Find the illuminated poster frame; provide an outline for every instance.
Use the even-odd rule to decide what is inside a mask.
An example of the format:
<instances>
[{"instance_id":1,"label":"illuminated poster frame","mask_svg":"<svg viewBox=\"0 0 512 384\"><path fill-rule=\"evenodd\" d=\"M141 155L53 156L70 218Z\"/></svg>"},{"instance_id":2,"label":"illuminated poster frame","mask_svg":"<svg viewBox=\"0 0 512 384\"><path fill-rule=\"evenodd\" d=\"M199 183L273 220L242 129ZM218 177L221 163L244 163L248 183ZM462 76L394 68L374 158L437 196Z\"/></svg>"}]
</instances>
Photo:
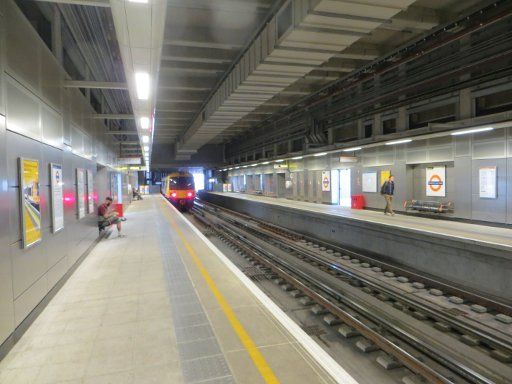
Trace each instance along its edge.
<instances>
[{"instance_id":1,"label":"illuminated poster frame","mask_svg":"<svg viewBox=\"0 0 512 384\"><path fill-rule=\"evenodd\" d=\"M371 193L376 193L377 191L377 172L363 172L362 177L362 192Z\"/></svg>"},{"instance_id":2,"label":"illuminated poster frame","mask_svg":"<svg viewBox=\"0 0 512 384\"><path fill-rule=\"evenodd\" d=\"M39 170L39 161L20 157L18 160L19 176L20 215L22 234L22 249L31 247L41 242L42 240L41 216Z\"/></svg>"},{"instance_id":3,"label":"illuminated poster frame","mask_svg":"<svg viewBox=\"0 0 512 384\"><path fill-rule=\"evenodd\" d=\"M86 215L85 200L85 180L84 169L76 168L76 181L77 203L77 215L78 219L82 219Z\"/></svg>"},{"instance_id":4,"label":"illuminated poster frame","mask_svg":"<svg viewBox=\"0 0 512 384\"><path fill-rule=\"evenodd\" d=\"M483 199L497 199L497 166L486 166L479 168L479 197Z\"/></svg>"},{"instance_id":5,"label":"illuminated poster frame","mask_svg":"<svg viewBox=\"0 0 512 384\"><path fill-rule=\"evenodd\" d=\"M93 178L93 174L91 170L86 170L87 176L87 199L88 205L87 203L88 208L88 212L89 214L94 212L94 197Z\"/></svg>"},{"instance_id":6,"label":"illuminated poster frame","mask_svg":"<svg viewBox=\"0 0 512 384\"><path fill-rule=\"evenodd\" d=\"M56 233L60 231L64 228L64 217L63 194L63 180L62 165L55 163L50 163L49 165L50 173L50 199L51 213L52 233Z\"/></svg>"}]
</instances>

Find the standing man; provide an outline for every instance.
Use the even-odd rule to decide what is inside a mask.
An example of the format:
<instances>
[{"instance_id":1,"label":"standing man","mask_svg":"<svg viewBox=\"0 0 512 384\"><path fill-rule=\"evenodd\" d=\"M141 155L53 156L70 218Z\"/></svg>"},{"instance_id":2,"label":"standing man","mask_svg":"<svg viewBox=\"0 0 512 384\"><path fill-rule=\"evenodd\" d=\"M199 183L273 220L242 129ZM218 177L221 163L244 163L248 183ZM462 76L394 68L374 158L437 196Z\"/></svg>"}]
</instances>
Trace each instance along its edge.
<instances>
[{"instance_id":1,"label":"standing man","mask_svg":"<svg viewBox=\"0 0 512 384\"><path fill-rule=\"evenodd\" d=\"M394 176L390 175L387 181L385 181L381 188L381 193L384 197L386 202L386 206L384 210L384 214L387 215L389 212L393 217L395 214L392 205L393 201L394 187Z\"/></svg>"},{"instance_id":2,"label":"standing man","mask_svg":"<svg viewBox=\"0 0 512 384\"><path fill-rule=\"evenodd\" d=\"M106 197L104 203L98 207L98 224L100 232L111 225L116 224L118 232L118 237L126 237L121 234L121 222L127 220L124 218L119 218L117 212L112 209L112 205L113 199L110 197Z\"/></svg>"}]
</instances>

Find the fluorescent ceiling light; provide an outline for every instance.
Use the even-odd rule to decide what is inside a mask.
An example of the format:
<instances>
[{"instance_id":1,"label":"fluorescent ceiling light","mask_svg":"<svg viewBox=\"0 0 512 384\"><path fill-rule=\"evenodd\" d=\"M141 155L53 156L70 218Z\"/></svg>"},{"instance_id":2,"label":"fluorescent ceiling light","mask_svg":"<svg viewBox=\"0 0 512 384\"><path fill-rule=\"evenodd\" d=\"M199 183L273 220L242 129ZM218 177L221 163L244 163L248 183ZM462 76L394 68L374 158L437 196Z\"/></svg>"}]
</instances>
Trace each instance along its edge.
<instances>
[{"instance_id":1,"label":"fluorescent ceiling light","mask_svg":"<svg viewBox=\"0 0 512 384\"><path fill-rule=\"evenodd\" d=\"M297 157L293 157L292 160L299 160L303 159L303 156L295 156Z\"/></svg>"},{"instance_id":2,"label":"fluorescent ceiling light","mask_svg":"<svg viewBox=\"0 0 512 384\"><path fill-rule=\"evenodd\" d=\"M454 136L469 134L481 132L491 131L494 130L494 127L480 127L482 128L477 128L469 129L461 131L452 132L451 135Z\"/></svg>"},{"instance_id":3,"label":"fluorescent ceiling light","mask_svg":"<svg viewBox=\"0 0 512 384\"><path fill-rule=\"evenodd\" d=\"M144 151L148 152L149 150L149 146L146 145L143 147Z\"/></svg>"},{"instance_id":4,"label":"fluorescent ceiling light","mask_svg":"<svg viewBox=\"0 0 512 384\"><path fill-rule=\"evenodd\" d=\"M251 166L255 167L256 166L259 164L252 164Z\"/></svg>"},{"instance_id":5,"label":"fluorescent ceiling light","mask_svg":"<svg viewBox=\"0 0 512 384\"><path fill-rule=\"evenodd\" d=\"M392 141L385 143L385 145L394 145L407 143L412 142L412 139L404 139L400 140Z\"/></svg>"},{"instance_id":6,"label":"fluorescent ceiling light","mask_svg":"<svg viewBox=\"0 0 512 384\"><path fill-rule=\"evenodd\" d=\"M239 169L241 167L238 166L236 167L235 168L235 169Z\"/></svg>"},{"instance_id":7,"label":"fluorescent ceiling light","mask_svg":"<svg viewBox=\"0 0 512 384\"><path fill-rule=\"evenodd\" d=\"M325 152L320 153L314 154L314 157L318 157L327 155L327 153Z\"/></svg>"},{"instance_id":8,"label":"fluorescent ceiling light","mask_svg":"<svg viewBox=\"0 0 512 384\"><path fill-rule=\"evenodd\" d=\"M362 147L352 147L354 148L349 148L341 150L344 152L347 152L358 151L362 149Z\"/></svg>"},{"instance_id":9,"label":"fluorescent ceiling light","mask_svg":"<svg viewBox=\"0 0 512 384\"><path fill-rule=\"evenodd\" d=\"M128 0L129 2L136 3L144 3L144 4L148 3L148 0Z\"/></svg>"},{"instance_id":10,"label":"fluorescent ceiling light","mask_svg":"<svg viewBox=\"0 0 512 384\"><path fill-rule=\"evenodd\" d=\"M143 136L142 137L142 142L145 143L149 143L149 136L145 135Z\"/></svg>"},{"instance_id":11,"label":"fluorescent ceiling light","mask_svg":"<svg viewBox=\"0 0 512 384\"><path fill-rule=\"evenodd\" d=\"M150 78L148 73L146 72L139 72L135 73L135 78L137 95L138 99L142 100L146 100L149 98L150 88Z\"/></svg>"},{"instance_id":12,"label":"fluorescent ceiling light","mask_svg":"<svg viewBox=\"0 0 512 384\"><path fill-rule=\"evenodd\" d=\"M140 124L142 129L148 129L150 125L150 121L148 117L141 117L140 120Z\"/></svg>"},{"instance_id":13,"label":"fluorescent ceiling light","mask_svg":"<svg viewBox=\"0 0 512 384\"><path fill-rule=\"evenodd\" d=\"M283 159L278 159L280 160L275 160L276 163L280 163L284 161Z\"/></svg>"},{"instance_id":14,"label":"fluorescent ceiling light","mask_svg":"<svg viewBox=\"0 0 512 384\"><path fill-rule=\"evenodd\" d=\"M271 162L267 161L260 164L265 165L271 164L269 163Z\"/></svg>"},{"instance_id":15,"label":"fluorescent ceiling light","mask_svg":"<svg viewBox=\"0 0 512 384\"><path fill-rule=\"evenodd\" d=\"M228 170L233 170L233 168L228 168Z\"/></svg>"}]
</instances>

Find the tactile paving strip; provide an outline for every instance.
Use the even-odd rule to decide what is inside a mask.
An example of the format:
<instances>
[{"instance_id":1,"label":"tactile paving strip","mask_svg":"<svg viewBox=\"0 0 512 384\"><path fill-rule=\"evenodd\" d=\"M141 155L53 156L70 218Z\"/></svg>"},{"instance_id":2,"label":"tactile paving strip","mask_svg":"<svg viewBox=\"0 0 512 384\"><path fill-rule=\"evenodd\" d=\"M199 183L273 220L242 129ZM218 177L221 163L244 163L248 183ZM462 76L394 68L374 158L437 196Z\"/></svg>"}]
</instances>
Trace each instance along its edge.
<instances>
[{"instance_id":1,"label":"tactile paving strip","mask_svg":"<svg viewBox=\"0 0 512 384\"><path fill-rule=\"evenodd\" d=\"M159 216L158 230L161 255L163 259L169 286L173 320L183 376L186 383L230 384L235 383L232 374L215 337L213 331L201 305L182 260L173 243L170 226L163 216Z\"/></svg>"}]
</instances>

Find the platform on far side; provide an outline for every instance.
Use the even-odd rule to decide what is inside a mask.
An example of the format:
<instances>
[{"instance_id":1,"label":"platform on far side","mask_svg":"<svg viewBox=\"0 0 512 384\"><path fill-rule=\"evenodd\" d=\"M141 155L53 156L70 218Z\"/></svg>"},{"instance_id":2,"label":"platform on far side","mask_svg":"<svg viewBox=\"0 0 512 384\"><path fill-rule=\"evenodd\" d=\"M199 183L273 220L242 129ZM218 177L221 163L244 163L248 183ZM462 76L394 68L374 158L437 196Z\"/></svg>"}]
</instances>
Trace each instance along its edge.
<instances>
[{"instance_id":1,"label":"platform on far side","mask_svg":"<svg viewBox=\"0 0 512 384\"><path fill-rule=\"evenodd\" d=\"M0 363L0 382L14 384L77 383L174 383L334 383L335 379L276 317L219 255L218 251L173 208L161 196L147 196L144 200L131 205L126 215L128 219L123 230L128 237L117 238L115 231L110 238L102 240L92 251L10 352ZM357 383L347 373L344 382ZM346 373L340 366L337 372Z\"/></svg>"},{"instance_id":2,"label":"platform on far side","mask_svg":"<svg viewBox=\"0 0 512 384\"><path fill-rule=\"evenodd\" d=\"M398 214L394 216L384 215L382 211L352 209L339 206L307 202L294 200L231 192L209 192L213 194L228 196L234 198L264 203L299 210L344 218L358 221L374 223L389 227L446 238L485 245L490 247L512 251L512 229L503 227L489 226L464 222Z\"/></svg>"}]
</instances>

